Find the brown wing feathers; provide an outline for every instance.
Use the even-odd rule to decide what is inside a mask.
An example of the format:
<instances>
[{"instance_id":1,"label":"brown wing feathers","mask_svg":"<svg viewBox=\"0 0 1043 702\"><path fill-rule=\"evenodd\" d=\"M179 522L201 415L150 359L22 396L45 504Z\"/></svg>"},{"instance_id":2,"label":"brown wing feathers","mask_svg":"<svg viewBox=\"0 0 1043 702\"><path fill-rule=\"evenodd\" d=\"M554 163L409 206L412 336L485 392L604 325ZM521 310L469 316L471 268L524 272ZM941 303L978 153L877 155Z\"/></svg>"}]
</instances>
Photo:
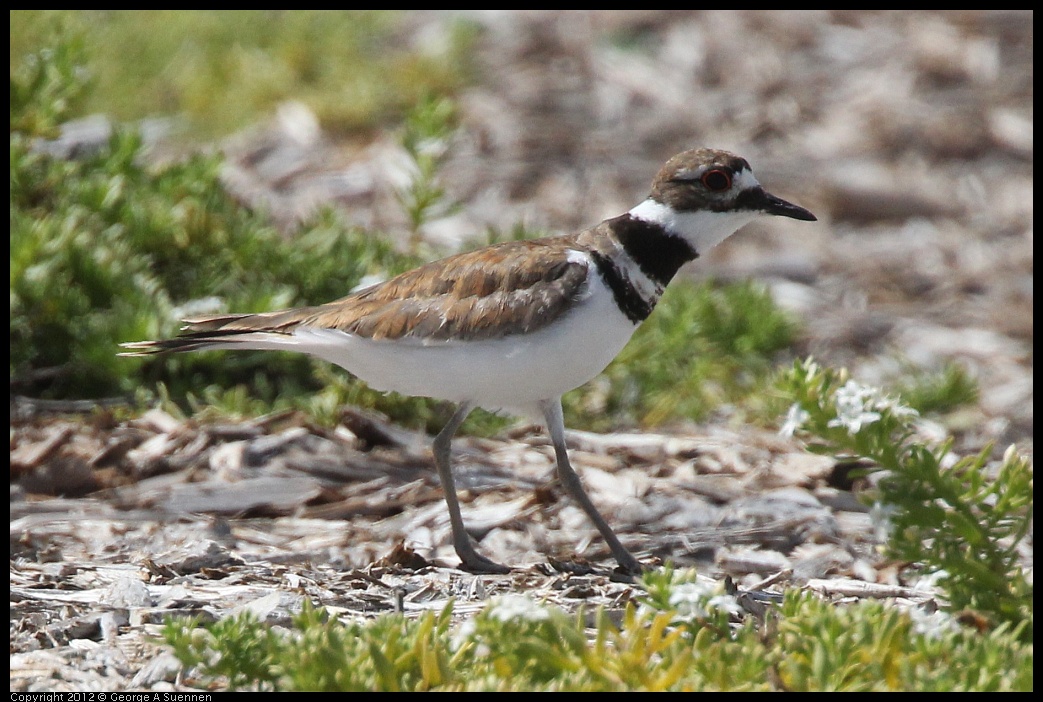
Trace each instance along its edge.
<instances>
[{"instance_id":1,"label":"brown wing feathers","mask_svg":"<svg viewBox=\"0 0 1043 702\"><path fill-rule=\"evenodd\" d=\"M340 330L373 339L478 340L537 330L560 316L583 287L588 272L584 263L567 259L571 239L556 238L505 243L430 263L326 305L257 314L236 314L188 319L183 332L175 339L126 345L141 352L186 351L203 347L209 342L232 342L235 336L255 332L290 333L299 326Z\"/></svg>"},{"instance_id":2,"label":"brown wing feathers","mask_svg":"<svg viewBox=\"0 0 1043 702\"><path fill-rule=\"evenodd\" d=\"M485 339L537 329L556 319L579 291L586 278L586 265L567 260L568 247L556 240L537 240L510 243L455 256L444 261L425 265L382 284L317 309L317 313L300 321L304 325L338 329L374 339L393 339L407 337L436 340L458 339L469 340ZM533 247L552 260L530 254Z\"/></svg>"}]
</instances>

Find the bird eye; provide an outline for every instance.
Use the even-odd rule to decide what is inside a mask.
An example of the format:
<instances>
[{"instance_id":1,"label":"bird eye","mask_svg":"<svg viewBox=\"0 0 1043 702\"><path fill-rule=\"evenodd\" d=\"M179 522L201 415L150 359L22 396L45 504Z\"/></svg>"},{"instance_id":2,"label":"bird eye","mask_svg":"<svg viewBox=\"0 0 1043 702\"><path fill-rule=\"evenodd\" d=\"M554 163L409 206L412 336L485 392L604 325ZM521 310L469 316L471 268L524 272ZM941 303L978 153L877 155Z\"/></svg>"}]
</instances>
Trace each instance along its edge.
<instances>
[{"instance_id":1,"label":"bird eye","mask_svg":"<svg viewBox=\"0 0 1043 702\"><path fill-rule=\"evenodd\" d=\"M701 178L701 182L708 190L716 192L721 192L729 189L732 185L732 179L731 175L728 171L721 169L712 169L703 174Z\"/></svg>"}]
</instances>

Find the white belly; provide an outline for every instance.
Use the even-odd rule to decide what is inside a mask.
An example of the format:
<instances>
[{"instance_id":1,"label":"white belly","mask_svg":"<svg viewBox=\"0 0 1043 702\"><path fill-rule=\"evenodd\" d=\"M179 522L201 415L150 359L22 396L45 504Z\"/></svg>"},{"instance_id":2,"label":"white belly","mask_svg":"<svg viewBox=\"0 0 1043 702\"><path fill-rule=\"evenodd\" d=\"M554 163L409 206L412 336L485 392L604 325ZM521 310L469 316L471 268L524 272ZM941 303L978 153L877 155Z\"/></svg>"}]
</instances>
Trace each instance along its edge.
<instances>
[{"instance_id":1,"label":"white belly","mask_svg":"<svg viewBox=\"0 0 1043 702\"><path fill-rule=\"evenodd\" d=\"M529 414L538 400L552 399L591 380L617 356L638 326L621 314L610 291L597 275L592 275L588 294L571 311L549 326L529 334L510 336L501 339L466 342L448 342L426 345L413 341L374 341L336 330L299 329L291 339L283 338L277 348L309 353L343 367L376 389L474 404L492 410L504 409Z\"/></svg>"}]
</instances>

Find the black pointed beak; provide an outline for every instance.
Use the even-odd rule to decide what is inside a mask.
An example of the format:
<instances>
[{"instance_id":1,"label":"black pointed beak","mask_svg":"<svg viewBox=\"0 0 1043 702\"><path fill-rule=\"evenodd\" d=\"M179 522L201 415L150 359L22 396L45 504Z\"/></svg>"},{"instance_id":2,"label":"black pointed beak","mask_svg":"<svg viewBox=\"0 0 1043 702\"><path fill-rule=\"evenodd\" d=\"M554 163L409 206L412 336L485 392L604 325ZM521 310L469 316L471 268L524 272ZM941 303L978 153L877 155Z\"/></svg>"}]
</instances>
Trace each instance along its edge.
<instances>
[{"instance_id":1,"label":"black pointed beak","mask_svg":"<svg viewBox=\"0 0 1043 702\"><path fill-rule=\"evenodd\" d=\"M773 215L782 216L805 221L817 221L817 217L808 210L777 197L760 188L756 188L740 195L743 207Z\"/></svg>"}]
</instances>

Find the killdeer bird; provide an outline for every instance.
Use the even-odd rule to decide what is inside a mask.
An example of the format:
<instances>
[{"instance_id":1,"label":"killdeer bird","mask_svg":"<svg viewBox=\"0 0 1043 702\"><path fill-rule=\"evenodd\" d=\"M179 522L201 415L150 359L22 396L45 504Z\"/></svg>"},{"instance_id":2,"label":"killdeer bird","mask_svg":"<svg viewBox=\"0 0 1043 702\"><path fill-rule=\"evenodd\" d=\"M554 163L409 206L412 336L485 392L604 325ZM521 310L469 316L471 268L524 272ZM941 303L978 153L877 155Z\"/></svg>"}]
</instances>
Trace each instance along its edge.
<instances>
[{"instance_id":1,"label":"killdeer bird","mask_svg":"<svg viewBox=\"0 0 1043 702\"><path fill-rule=\"evenodd\" d=\"M610 363L653 309L678 269L756 218L771 214L814 222L812 212L767 193L757 181L745 159L721 150L689 150L672 157L655 176L648 197L629 211L576 234L497 244L434 261L325 305L254 314L228 314L187 319L180 335L173 339L127 343L128 356L215 349L291 350L310 354L340 366L377 389L456 402L455 413L433 441L434 460L448 506L454 547L466 570L501 574L511 570L477 553L465 529L449 460L451 439L474 406L543 416L554 448L558 476L564 488L596 526L622 570L637 574L643 566L624 546L590 500L569 461L560 399L562 394L591 380Z\"/></svg>"}]
</instances>

